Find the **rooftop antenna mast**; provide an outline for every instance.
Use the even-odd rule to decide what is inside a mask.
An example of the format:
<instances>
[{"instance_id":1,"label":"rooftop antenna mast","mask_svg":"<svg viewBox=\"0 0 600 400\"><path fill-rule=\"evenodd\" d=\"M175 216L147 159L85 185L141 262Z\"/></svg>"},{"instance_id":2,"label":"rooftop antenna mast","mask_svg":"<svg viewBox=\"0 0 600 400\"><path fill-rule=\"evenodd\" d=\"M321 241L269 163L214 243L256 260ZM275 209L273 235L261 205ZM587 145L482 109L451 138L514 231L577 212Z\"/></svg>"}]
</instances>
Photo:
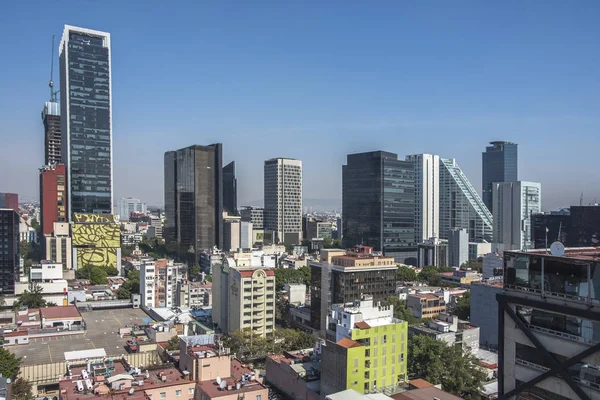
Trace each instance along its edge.
<instances>
[{"instance_id":1,"label":"rooftop antenna mast","mask_svg":"<svg viewBox=\"0 0 600 400\"><path fill-rule=\"evenodd\" d=\"M51 97L50 95L50 102L57 102L57 95L59 91L54 91L53 73L54 61L54 51L55 35L53 35L52 38L52 43L51 64L51 68L49 85Z\"/></svg>"}]
</instances>

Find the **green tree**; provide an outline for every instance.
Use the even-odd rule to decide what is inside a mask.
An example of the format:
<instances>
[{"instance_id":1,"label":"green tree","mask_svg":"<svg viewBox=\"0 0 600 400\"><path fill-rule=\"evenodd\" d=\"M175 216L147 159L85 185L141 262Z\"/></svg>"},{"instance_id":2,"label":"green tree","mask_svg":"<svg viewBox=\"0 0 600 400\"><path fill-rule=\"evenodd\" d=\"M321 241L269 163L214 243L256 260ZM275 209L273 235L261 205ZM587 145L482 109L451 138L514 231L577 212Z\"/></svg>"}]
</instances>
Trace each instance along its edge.
<instances>
[{"instance_id":1,"label":"green tree","mask_svg":"<svg viewBox=\"0 0 600 400\"><path fill-rule=\"evenodd\" d=\"M25 290L21 295L18 300L15 304L15 308L23 306L30 308L40 308L46 306L46 300L44 300L42 292L43 292L43 288L38 284L31 284L29 290Z\"/></svg>"},{"instance_id":2,"label":"green tree","mask_svg":"<svg viewBox=\"0 0 600 400\"><path fill-rule=\"evenodd\" d=\"M4 348L0 348L0 374L4 377L13 380L15 379L19 372L21 362L21 358L19 358L15 355Z\"/></svg>"},{"instance_id":3,"label":"green tree","mask_svg":"<svg viewBox=\"0 0 600 400\"><path fill-rule=\"evenodd\" d=\"M91 283L95 285L104 284L108 283L107 282L107 273L105 269L101 267L95 266L90 269L89 278Z\"/></svg>"},{"instance_id":4,"label":"green tree","mask_svg":"<svg viewBox=\"0 0 600 400\"><path fill-rule=\"evenodd\" d=\"M121 286L117 291L117 297L120 299L130 299L131 294L135 294L139 293L140 275L139 271L134 269L127 273L127 279Z\"/></svg>"},{"instance_id":5,"label":"green tree","mask_svg":"<svg viewBox=\"0 0 600 400\"><path fill-rule=\"evenodd\" d=\"M166 350L171 351L178 350L179 348L179 337L176 335L175 335L168 341L167 345Z\"/></svg>"},{"instance_id":6,"label":"green tree","mask_svg":"<svg viewBox=\"0 0 600 400\"><path fill-rule=\"evenodd\" d=\"M5 301L5 296L2 294L0 294L0 307L1 307L5 306L6 302Z\"/></svg>"},{"instance_id":7,"label":"green tree","mask_svg":"<svg viewBox=\"0 0 600 400\"><path fill-rule=\"evenodd\" d=\"M411 373L428 381L435 385L441 384L443 389L464 399L471 399L481 390L485 375L478 367L478 362L472 355L464 354L461 348L457 346L448 347L445 343L423 335L415 335L408 342L408 369Z\"/></svg>"},{"instance_id":8,"label":"green tree","mask_svg":"<svg viewBox=\"0 0 600 400\"><path fill-rule=\"evenodd\" d=\"M280 353L284 351L298 350L313 347L315 341L314 337L302 331L291 329L278 329L270 336L264 337L252 333L251 329L247 328L242 330L223 335L225 346L231 349L231 352L236 354L236 357L246 362L259 358L263 358L266 354Z\"/></svg>"},{"instance_id":9,"label":"green tree","mask_svg":"<svg viewBox=\"0 0 600 400\"><path fill-rule=\"evenodd\" d=\"M412 315L412 311L406 306L406 301L400 299L396 296L389 296L384 303L384 305L392 305L394 310L394 317L408 322L409 325L413 325L421 322L421 320L417 318Z\"/></svg>"},{"instance_id":10,"label":"green tree","mask_svg":"<svg viewBox=\"0 0 600 400\"><path fill-rule=\"evenodd\" d=\"M46 305L46 307L55 307L58 305L54 302L47 302Z\"/></svg>"},{"instance_id":11,"label":"green tree","mask_svg":"<svg viewBox=\"0 0 600 400\"><path fill-rule=\"evenodd\" d=\"M201 272L201 268L199 264L196 264L191 267L190 268L188 272L188 279L194 281L198 280Z\"/></svg>"},{"instance_id":12,"label":"green tree","mask_svg":"<svg viewBox=\"0 0 600 400\"><path fill-rule=\"evenodd\" d=\"M440 286L442 283L442 279L437 275L442 272L448 272L446 267L438 268L431 266L425 266L417 276L418 280L426 283L431 286Z\"/></svg>"},{"instance_id":13,"label":"green tree","mask_svg":"<svg viewBox=\"0 0 600 400\"><path fill-rule=\"evenodd\" d=\"M107 276L118 276L119 274L119 272L117 268L110 266L109 267L108 265L103 268L107 274Z\"/></svg>"},{"instance_id":14,"label":"green tree","mask_svg":"<svg viewBox=\"0 0 600 400\"><path fill-rule=\"evenodd\" d=\"M131 293L128 289L124 287L124 283L122 286L117 289L116 294L118 299L130 299L131 297Z\"/></svg>"},{"instance_id":15,"label":"green tree","mask_svg":"<svg viewBox=\"0 0 600 400\"><path fill-rule=\"evenodd\" d=\"M457 316L461 319L466 320L470 320L470 291L467 291L462 297L458 298L456 305L455 312Z\"/></svg>"},{"instance_id":16,"label":"green tree","mask_svg":"<svg viewBox=\"0 0 600 400\"><path fill-rule=\"evenodd\" d=\"M477 272L481 273L482 271L483 263L479 261L473 260L469 260L471 261L468 261L459 267L463 270L467 270L470 269Z\"/></svg>"},{"instance_id":17,"label":"green tree","mask_svg":"<svg viewBox=\"0 0 600 400\"><path fill-rule=\"evenodd\" d=\"M276 287L277 290L283 290L284 285L287 283L303 283L306 285L310 284L310 279L311 271L309 267L304 266L296 269L292 268L279 268L275 269L275 273Z\"/></svg>"},{"instance_id":18,"label":"green tree","mask_svg":"<svg viewBox=\"0 0 600 400\"><path fill-rule=\"evenodd\" d=\"M417 281L417 275L416 271L412 268L405 266L398 266L397 275L397 281L412 282Z\"/></svg>"},{"instance_id":19,"label":"green tree","mask_svg":"<svg viewBox=\"0 0 600 400\"><path fill-rule=\"evenodd\" d=\"M27 380L23 378L19 377L14 382L12 386L12 395L11 399L16 400L27 400L33 398L32 388L32 384Z\"/></svg>"}]
</instances>

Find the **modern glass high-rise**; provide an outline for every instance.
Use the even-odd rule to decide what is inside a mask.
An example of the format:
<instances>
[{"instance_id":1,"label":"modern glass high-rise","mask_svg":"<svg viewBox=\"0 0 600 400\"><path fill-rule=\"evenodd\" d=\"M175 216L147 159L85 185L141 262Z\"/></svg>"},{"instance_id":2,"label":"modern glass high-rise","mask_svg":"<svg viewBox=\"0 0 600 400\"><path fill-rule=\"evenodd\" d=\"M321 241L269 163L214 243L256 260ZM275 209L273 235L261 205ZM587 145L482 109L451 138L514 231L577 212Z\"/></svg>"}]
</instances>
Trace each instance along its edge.
<instances>
[{"instance_id":1,"label":"modern glass high-rise","mask_svg":"<svg viewBox=\"0 0 600 400\"><path fill-rule=\"evenodd\" d=\"M430 154L415 154L406 157L406 161L410 161L414 164L415 174L415 242L418 244L435 237L439 238L439 156Z\"/></svg>"},{"instance_id":2,"label":"modern glass high-rise","mask_svg":"<svg viewBox=\"0 0 600 400\"><path fill-rule=\"evenodd\" d=\"M197 262L203 250L209 250L216 246L221 249L223 245L223 221L222 217L223 207L222 144L212 144L207 146L196 145L174 151L166 152L164 158L164 186L166 223L165 228L165 237L168 243L176 243L180 253L190 261Z\"/></svg>"},{"instance_id":3,"label":"modern glass high-rise","mask_svg":"<svg viewBox=\"0 0 600 400\"><path fill-rule=\"evenodd\" d=\"M59 50L60 56L62 162L66 165L67 179L67 203L69 220L76 213L111 213L113 201L112 132L112 106L110 34L105 32L65 25Z\"/></svg>"},{"instance_id":4,"label":"modern glass high-rise","mask_svg":"<svg viewBox=\"0 0 600 400\"><path fill-rule=\"evenodd\" d=\"M235 171L235 160L226 165L223 169L223 209L229 213L229 215L238 215L237 204L237 183Z\"/></svg>"},{"instance_id":5,"label":"modern glass high-rise","mask_svg":"<svg viewBox=\"0 0 600 400\"><path fill-rule=\"evenodd\" d=\"M484 203L491 213L493 205L492 198L492 184L495 182L509 182L518 180L518 153L517 144L504 141L492 141L490 146L486 146L486 151L482 153L482 198Z\"/></svg>"},{"instance_id":6,"label":"modern glass high-rise","mask_svg":"<svg viewBox=\"0 0 600 400\"><path fill-rule=\"evenodd\" d=\"M342 204L343 238L344 246L349 247L361 244L372 247L377 251L382 251L385 256L394 257L396 261L416 265L415 222L415 175L413 162L398 160L397 154L381 151L347 155L347 165L342 166Z\"/></svg>"},{"instance_id":7,"label":"modern glass high-rise","mask_svg":"<svg viewBox=\"0 0 600 400\"><path fill-rule=\"evenodd\" d=\"M439 230L441 239L448 239L451 228L462 228L467 229L470 242L492 242L493 217L468 179L464 174L454 159L440 159L439 167Z\"/></svg>"}]
</instances>

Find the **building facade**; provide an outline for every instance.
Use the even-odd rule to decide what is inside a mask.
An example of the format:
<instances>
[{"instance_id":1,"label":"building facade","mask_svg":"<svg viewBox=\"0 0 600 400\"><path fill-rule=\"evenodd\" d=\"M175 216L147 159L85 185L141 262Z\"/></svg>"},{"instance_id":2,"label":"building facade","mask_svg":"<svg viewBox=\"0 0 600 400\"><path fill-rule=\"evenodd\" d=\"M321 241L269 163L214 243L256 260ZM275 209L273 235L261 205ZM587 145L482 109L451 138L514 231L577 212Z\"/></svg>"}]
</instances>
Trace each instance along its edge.
<instances>
[{"instance_id":1,"label":"building facade","mask_svg":"<svg viewBox=\"0 0 600 400\"><path fill-rule=\"evenodd\" d=\"M431 238L439 238L439 173L440 169L439 162L439 156L430 154L417 154L407 156L405 160L413 163L415 171L415 243L421 243Z\"/></svg>"},{"instance_id":2,"label":"building facade","mask_svg":"<svg viewBox=\"0 0 600 400\"><path fill-rule=\"evenodd\" d=\"M533 247L531 243L531 215L541 212L541 184L532 182L518 181L520 182L511 182L493 183L492 200L493 205L494 237L493 242L505 250L514 250L529 249Z\"/></svg>"},{"instance_id":3,"label":"building facade","mask_svg":"<svg viewBox=\"0 0 600 400\"><path fill-rule=\"evenodd\" d=\"M332 311L331 326L335 331L335 340L328 340L322 348L321 367L321 397L347 389L353 389L360 393L369 393L380 392L386 388L394 389L405 384L407 380L408 340L408 322L393 318L393 306L375 306L372 299L368 296L349 305L336 305Z\"/></svg>"},{"instance_id":4,"label":"building facade","mask_svg":"<svg viewBox=\"0 0 600 400\"><path fill-rule=\"evenodd\" d=\"M44 235L42 248L43 260L50 260L62 264L63 270L69 270L73 268L72 261L72 242L70 229L70 225L65 222L58 222L53 224L52 233Z\"/></svg>"},{"instance_id":5,"label":"building facade","mask_svg":"<svg viewBox=\"0 0 600 400\"><path fill-rule=\"evenodd\" d=\"M262 230L264 227L264 208L245 206L240 213L242 221L247 221L252 223L253 229Z\"/></svg>"},{"instance_id":6,"label":"building facade","mask_svg":"<svg viewBox=\"0 0 600 400\"><path fill-rule=\"evenodd\" d=\"M399 262L416 266L417 251L415 240L415 176L413 162L398 160L397 154L381 151L347 155L347 164L342 167L342 209L344 246L349 247L360 244L371 247L389 257L393 257Z\"/></svg>"},{"instance_id":7,"label":"building facade","mask_svg":"<svg viewBox=\"0 0 600 400\"><path fill-rule=\"evenodd\" d=\"M454 159L440 159L440 239L447 239L451 228L463 228L468 230L470 242L492 242L493 217L468 179L464 174Z\"/></svg>"},{"instance_id":8,"label":"building facade","mask_svg":"<svg viewBox=\"0 0 600 400\"><path fill-rule=\"evenodd\" d=\"M224 167L222 173L223 179L223 209L231 215L238 215L237 202L237 182L235 170L235 161L233 161Z\"/></svg>"},{"instance_id":9,"label":"building facade","mask_svg":"<svg viewBox=\"0 0 600 400\"><path fill-rule=\"evenodd\" d=\"M61 142L61 129L60 104L55 101L50 101L45 103L43 110L41 115L44 127L44 151L45 155L44 160L44 165L50 165L62 163L61 153L62 149Z\"/></svg>"},{"instance_id":10,"label":"building facade","mask_svg":"<svg viewBox=\"0 0 600 400\"><path fill-rule=\"evenodd\" d=\"M41 222L40 220L41 230L43 235L51 235L55 222L64 222L68 221L66 202L66 172L64 164L51 164L43 167L40 171L40 212Z\"/></svg>"},{"instance_id":11,"label":"building facade","mask_svg":"<svg viewBox=\"0 0 600 400\"><path fill-rule=\"evenodd\" d=\"M13 295L15 282L19 280L20 262L19 237L19 215L13 209L5 208L0 208L0 243L4 243L0 248L0 294L5 295Z\"/></svg>"},{"instance_id":12,"label":"building facade","mask_svg":"<svg viewBox=\"0 0 600 400\"><path fill-rule=\"evenodd\" d=\"M113 200L112 119L111 54L110 33L65 25L59 51L60 55L61 113L61 158L66 168L68 186L67 191L67 212L70 221L74 213L112 213Z\"/></svg>"},{"instance_id":13,"label":"building facade","mask_svg":"<svg viewBox=\"0 0 600 400\"><path fill-rule=\"evenodd\" d=\"M273 243L297 244L302 241L302 161L288 158L277 158L264 161L264 226L266 230L274 232Z\"/></svg>"},{"instance_id":14,"label":"building facade","mask_svg":"<svg viewBox=\"0 0 600 400\"><path fill-rule=\"evenodd\" d=\"M449 266L454 267L461 267L465 263L469 261L469 246L468 233L466 229L456 229L451 229L448 240L448 252Z\"/></svg>"},{"instance_id":15,"label":"building facade","mask_svg":"<svg viewBox=\"0 0 600 400\"><path fill-rule=\"evenodd\" d=\"M567 246L572 247L597 246L600 242L600 206L596 205L592 205L588 206L570 206L571 220L571 226L568 235Z\"/></svg>"},{"instance_id":16,"label":"building facade","mask_svg":"<svg viewBox=\"0 0 600 400\"><path fill-rule=\"evenodd\" d=\"M559 400L576 399L587 400L600 398L600 315L595 308L600 301L599 291L589 289L599 287L600 273L598 266L600 247L583 248L566 248L564 255L549 255L545 249L526 251L512 251L504 253L504 294L497 294L498 308L499 382L498 386L500 398L538 398Z\"/></svg>"},{"instance_id":17,"label":"building facade","mask_svg":"<svg viewBox=\"0 0 600 400\"><path fill-rule=\"evenodd\" d=\"M560 212L540 213L531 215L531 247L535 249L545 248L549 248L554 241L559 241L566 246L571 246L568 234L572 231L571 224L571 217L569 209Z\"/></svg>"},{"instance_id":18,"label":"building facade","mask_svg":"<svg viewBox=\"0 0 600 400\"><path fill-rule=\"evenodd\" d=\"M109 266L121 271L121 249L120 226L115 220L114 215L110 214L83 214L77 213L73 215L73 223L71 227L72 239L73 255L72 259L73 269L98 266L103 267Z\"/></svg>"},{"instance_id":19,"label":"building facade","mask_svg":"<svg viewBox=\"0 0 600 400\"><path fill-rule=\"evenodd\" d=\"M11 209L18 213L19 211L19 205L18 194L14 193L0 193L0 208Z\"/></svg>"},{"instance_id":20,"label":"building facade","mask_svg":"<svg viewBox=\"0 0 600 400\"><path fill-rule=\"evenodd\" d=\"M498 304L495 295L503 293L503 286L502 282L492 280L473 283L470 288L470 321L472 325L479 327L480 331L479 335L480 345L488 347L497 348L498 344Z\"/></svg>"},{"instance_id":21,"label":"building facade","mask_svg":"<svg viewBox=\"0 0 600 400\"><path fill-rule=\"evenodd\" d=\"M120 198L117 202L117 212L121 221L128 221L132 213L141 214L147 214L147 208L146 203L142 202L139 198L127 197L125 198Z\"/></svg>"},{"instance_id":22,"label":"building facade","mask_svg":"<svg viewBox=\"0 0 600 400\"><path fill-rule=\"evenodd\" d=\"M518 180L518 145L514 143L503 141L490 142L490 146L486 146L486 151L482 153L482 196L484 204L491 213L493 204L492 184L496 182L513 182Z\"/></svg>"},{"instance_id":23,"label":"building facade","mask_svg":"<svg viewBox=\"0 0 600 400\"><path fill-rule=\"evenodd\" d=\"M186 257L190 263L197 263L203 250L212 249L215 245L220 249L223 245L223 189L222 166L222 144L213 144L208 146L195 145L175 151L166 152L164 158L165 166L164 170L165 212L166 216L165 235L167 242L176 243L181 255Z\"/></svg>"}]
</instances>

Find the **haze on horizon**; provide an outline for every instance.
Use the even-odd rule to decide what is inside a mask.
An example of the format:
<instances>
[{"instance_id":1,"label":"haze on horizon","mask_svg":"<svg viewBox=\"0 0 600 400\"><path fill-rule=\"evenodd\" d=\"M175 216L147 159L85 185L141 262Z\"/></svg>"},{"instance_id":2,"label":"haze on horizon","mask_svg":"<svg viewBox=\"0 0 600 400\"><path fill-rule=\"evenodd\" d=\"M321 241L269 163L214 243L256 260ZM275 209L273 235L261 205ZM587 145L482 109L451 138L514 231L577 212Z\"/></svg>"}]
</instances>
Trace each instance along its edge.
<instances>
[{"instance_id":1,"label":"haze on horizon","mask_svg":"<svg viewBox=\"0 0 600 400\"><path fill-rule=\"evenodd\" d=\"M40 113L49 96L51 34L56 34L56 49L65 23L112 33L114 197L134 196L154 206L163 203L163 152L195 144L223 143L224 162L237 161L238 205L259 204L263 196L263 161L271 157L301 158L304 165L304 198L341 204L341 167L349 153L384 149L399 154L431 153L456 160L479 193L481 188L481 153L491 140L508 140L519 144L519 180L542 182L542 204L544 211L578 204L583 191L585 205L600 198L600 177L595 174L600 137L600 53L594 50L600 37L600 4L589 0L570 4L556 1L441 4L379 2L377 8L361 2L246 3L225 1L217 3L180 2L176 8L159 1L148 1L144 7L114 0L94 3L68 0L57 3L40 2L34 6L11 1L4 6L0 26L8 62L1 63L0 130L0 191L18 193L22 199L38 199L38 169L43 163L43 128ZM58 87L58 53L55 49L54 87Z\"/></svg>"}]
</instances>

